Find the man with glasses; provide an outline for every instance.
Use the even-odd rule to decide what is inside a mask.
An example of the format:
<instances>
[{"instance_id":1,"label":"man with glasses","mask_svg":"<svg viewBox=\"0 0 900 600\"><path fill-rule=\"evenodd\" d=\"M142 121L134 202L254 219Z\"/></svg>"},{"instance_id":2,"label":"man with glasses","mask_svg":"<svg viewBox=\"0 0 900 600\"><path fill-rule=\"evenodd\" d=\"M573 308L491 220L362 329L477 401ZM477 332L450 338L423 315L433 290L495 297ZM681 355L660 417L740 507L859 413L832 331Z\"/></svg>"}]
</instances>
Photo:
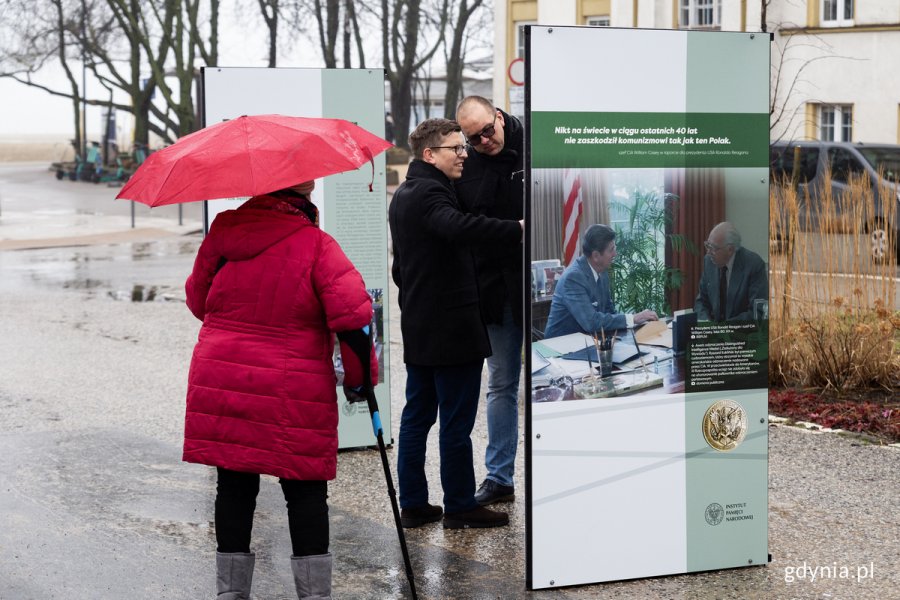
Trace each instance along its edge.
<instances>
[{"instance_id":1,"label":"man with glasses","mask_svg":"<svg viewBox=\"0 0 900 600\"><path fill-rule=\"evenodd\" d=\"M488 391L486 397L488 444L485 457L486 476L475 497L481 506L514 499L514 466L518 440L518 396L523 339L522 280L523 245L481 246L475 253L481 307L488 329L493 354L488 359ZM465 163L462 177L454 183L462 208L472 214L510 220L521 220L524 212L523 127L517 119L497 108L484 97L468 96L459 103L456 115L471 148Z\"/></svg>"},{"instance_id":2,"label":"man with glasses","mask_svg":"<svg viewBox=\"0 0 900 600\"><path fill-rule=\"evenodd\" d=\"M741 235L730 222L721 222L713 228L704 244L706 251L698 295L695 301L694 310L700 320L724 322L725 321L748 321L753 319L753 304L756 299L768 300L768 285L766 265L759 255L741 246Z\"/></svg>"},{"instance_id":3,"label":"man with glasses","mask_svg":"<svg viewBox=\"0 0 900 600\"><path fill-rule=\"evenodd\" d=\"M460 178L468 151L458 123L445 119L429 119L418 125L408 139L414 156L404 181L395 192L388 211L393 248L392 277L399 290L404 358L407 370L406 401L401 417L398 445L398 476L402 526L416 527L442 519L444 528L494 527L508 524L508 515L481 507L476 501L471 434L476 418L483 362L492 350L479 306L472 247L482 244L516 246L522 242L522 221L494 219L462 212L452 182ZM430 504L425 470L426 444L429 430L440 417L439 443L440 469L444 509Z\"/></svg>"}]
</instances>

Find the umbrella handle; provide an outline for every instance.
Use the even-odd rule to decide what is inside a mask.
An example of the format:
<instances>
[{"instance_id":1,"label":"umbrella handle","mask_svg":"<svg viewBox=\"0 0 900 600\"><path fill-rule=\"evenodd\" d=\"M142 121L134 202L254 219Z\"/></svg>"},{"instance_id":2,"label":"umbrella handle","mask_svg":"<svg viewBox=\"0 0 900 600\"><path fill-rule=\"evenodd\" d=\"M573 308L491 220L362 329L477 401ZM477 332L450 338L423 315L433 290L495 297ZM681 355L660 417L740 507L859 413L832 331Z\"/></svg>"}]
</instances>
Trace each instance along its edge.
<instances>
[{"instance_id":1,"label":"umbrella handle","mask_svg":"<svg viewBox=\"0 0 900 600\"><path fill-rule=\"evenodd\" d=\"M363 389L372 421L373 431L375 437L383 436L383 429L376 397L374 393L374 387L372 383L371 364L369 354L374 343L373 336L373 328L370 326L366 326L361 329L366 335L366 343L364 348L360 342L362 337L356 337L351 344L361 363L361 367L363 372Z\"/></svg>"}]
</instances>

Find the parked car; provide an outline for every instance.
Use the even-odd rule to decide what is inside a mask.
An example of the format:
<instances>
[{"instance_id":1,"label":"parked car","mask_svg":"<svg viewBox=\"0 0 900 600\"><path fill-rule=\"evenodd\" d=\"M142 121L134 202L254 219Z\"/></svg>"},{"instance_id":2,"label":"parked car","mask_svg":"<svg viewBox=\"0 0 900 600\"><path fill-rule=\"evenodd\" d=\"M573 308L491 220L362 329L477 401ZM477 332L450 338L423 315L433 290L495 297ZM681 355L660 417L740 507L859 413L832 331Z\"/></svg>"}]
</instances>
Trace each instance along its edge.
<instances>
[{"instance_id":1,"label":"parked car","mask_svg":"<svg viewBox=\"0 0 900 600\"><path fill-rule=\"evenodd\" d=\"M770 148L770 175L776 185L790 180L795 167L795 148L799 148L797 192L800 199L805 200L807 193L811 204L807 220L805 210L801 211L800 228L805 231L815 231L819 229L818 219L824 196L830 188L839 219L852 208L845 200L852 180L868 181L872 187L874 210L863 225L870 241L871 257L878 261L900 258L900 246L897 242L900 224L900 145L851 143L847 142L799 141L773 143Z\"/></svg>"}]
</instances>

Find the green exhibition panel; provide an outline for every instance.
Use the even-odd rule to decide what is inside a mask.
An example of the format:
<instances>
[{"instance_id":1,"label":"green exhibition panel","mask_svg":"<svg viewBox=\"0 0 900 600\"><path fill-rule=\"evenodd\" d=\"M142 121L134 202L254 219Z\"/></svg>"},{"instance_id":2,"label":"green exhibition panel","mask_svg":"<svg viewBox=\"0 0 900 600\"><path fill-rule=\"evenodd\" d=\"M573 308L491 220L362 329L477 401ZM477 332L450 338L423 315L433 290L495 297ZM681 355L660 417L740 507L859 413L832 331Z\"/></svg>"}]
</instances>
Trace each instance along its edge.
<instances>
[{"instance_id":1,"label":"green exhibition panel","mask_svg":"<svg viewBox=\"0 0 900 600\"><path fill-rule=\"evenodd\" d=\"M740 231L742 247L768 262L769 35L754 33L532 26L526 32L527 246L532 282L527 298L531 350L526 352L527 587L537 589L767 564L768 560L768 436L767 389L768 303L759 298L741 319L710 321L694 310L707 237L713 225L727 220ZM632 329L544 336L559 277L580 253L580 234L593 223L607 223L617 231L618 254L608 276L618 313L653 307L661 321ZM613 338L612 374L597 368L601 341Z\"/></svg>"},{"instance_id":2,"label":"green exhibition panel","mask_svg":"<svg viewBox=\"0 0 900 600\"><path fill-rule=\"evenodd\" d=\"M205 67L202 72L204 123L211 124L243 115L265 114L346 119L379 136L384 136L384 94L383 71L378 69L255 68ZM380 372L375 390L387 444L392 439L389 358L390 339L389 322L385 157L383 153L374 158L374 171L368 163L359 169L327 177L318 181L312 199L319 209L320 227L336 239L361 274L372 297L375 310L375 340ZM342 366L337 348L334 357L340 413L339 428L339 449L375 445L371 419L365 403L347 403L341 390ZM206 202L205 219L207 228L218 212L239 206L247 198L233 198Z\"/></svg>"}]
</instances>

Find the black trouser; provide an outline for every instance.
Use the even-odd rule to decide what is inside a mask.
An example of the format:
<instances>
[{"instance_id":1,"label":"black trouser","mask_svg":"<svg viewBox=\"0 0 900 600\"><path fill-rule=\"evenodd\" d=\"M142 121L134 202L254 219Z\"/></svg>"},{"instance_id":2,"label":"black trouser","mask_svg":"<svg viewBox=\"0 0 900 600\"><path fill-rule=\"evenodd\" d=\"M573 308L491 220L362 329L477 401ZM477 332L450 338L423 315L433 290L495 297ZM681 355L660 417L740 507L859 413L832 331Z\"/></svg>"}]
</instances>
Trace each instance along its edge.
<instances>
[{"instance_id":1,"label":"black trouser","mask_svg":"<svg viewBox=\"0 0 900 600\"><path fill-rule=\"evenodd\" d=\"M215 518L217 550L223 553L250 553L250 543L256 500L259 490L260 478L258 474L238 472L218 467L217 495L215 502ZM289 526L293 555L299 556L327 554L329 545L329 530L326 481L304 481L279 479L287 505Z\"/></svg>"}]
</instances>

